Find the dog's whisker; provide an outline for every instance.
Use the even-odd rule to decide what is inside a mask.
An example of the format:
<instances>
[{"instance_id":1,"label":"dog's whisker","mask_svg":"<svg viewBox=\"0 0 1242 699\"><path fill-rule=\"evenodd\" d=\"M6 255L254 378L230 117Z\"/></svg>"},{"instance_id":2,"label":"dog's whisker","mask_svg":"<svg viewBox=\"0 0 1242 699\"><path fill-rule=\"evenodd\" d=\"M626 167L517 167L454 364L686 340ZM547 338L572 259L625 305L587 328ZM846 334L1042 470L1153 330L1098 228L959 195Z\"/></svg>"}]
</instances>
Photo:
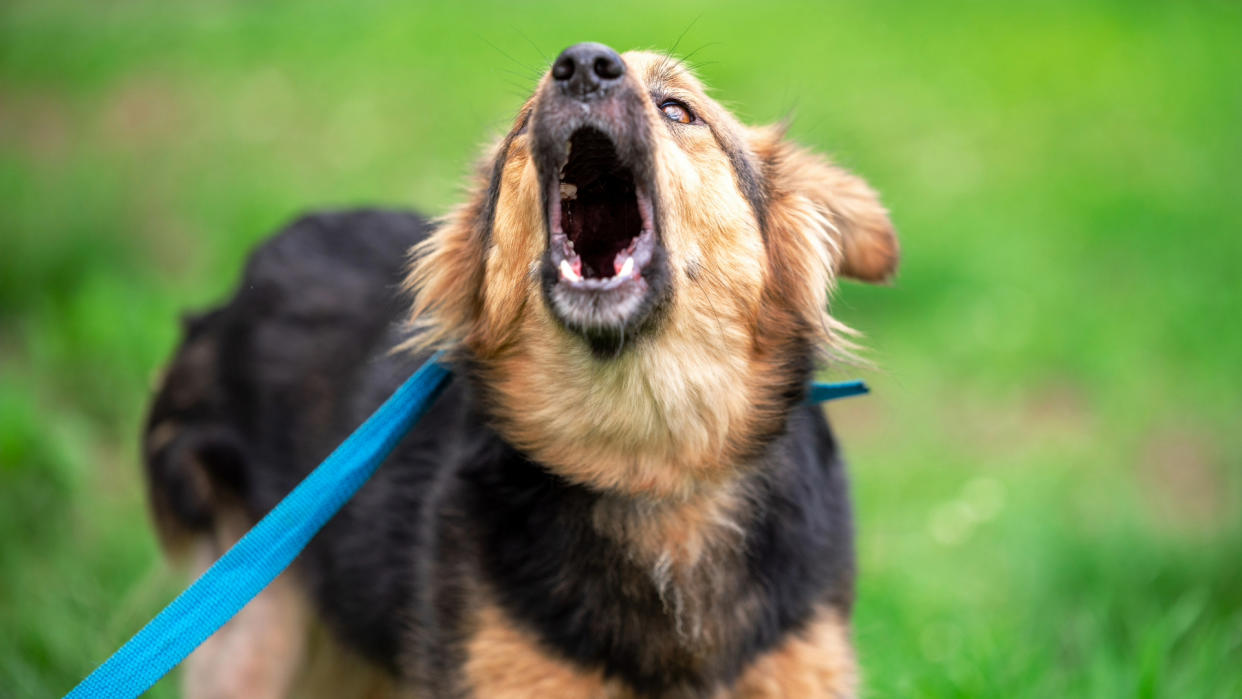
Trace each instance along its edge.
<instances>
[{"instance_id":1,"label":"dog's whisker","mask_svg":"<svg viewBox=\"0 0 1242 699\"><path fill-rule=\"evenodd\" d=\"M521 31L518 27L514 26L513 30L527 42L544 61L543 67L545 71L552 61L525 32Z\"/></svg>"},{"instance_id":2,"label":"dog's whisker","mask_svg":"<svg viewBox=\"0 0 1242 699\"><path fill-rule=\"evenodd\" d=\"M543 68L537 66L533 66L517 59L493 43L482 37L478 37L488 46L523 70L525 75L532 76L537 79L542 76Z\"/></svg>"}]
</instances>

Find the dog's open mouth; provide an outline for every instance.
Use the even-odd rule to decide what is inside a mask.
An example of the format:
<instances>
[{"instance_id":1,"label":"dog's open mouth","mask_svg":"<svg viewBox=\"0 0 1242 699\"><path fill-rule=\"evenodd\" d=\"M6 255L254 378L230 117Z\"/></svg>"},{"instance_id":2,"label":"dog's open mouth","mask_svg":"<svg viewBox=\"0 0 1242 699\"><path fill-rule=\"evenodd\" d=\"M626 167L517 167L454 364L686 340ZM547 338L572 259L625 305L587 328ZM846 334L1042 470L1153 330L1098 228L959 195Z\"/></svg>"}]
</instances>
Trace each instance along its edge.
<instances>
[{"instance_id":1,"label":"dog's open mouth","mask_svg":"<svg viewBox=\"0 0 1242 699\"><path fill-rule=\"evenodd\" d=\"M555 188L548 195L549 245L553 263L559 275L559 282L581 290L603 290L616 288L630 281L641 281L643 271L652 258L655 245L651 197L644 183L636 180L631 170L621 160L611 139L602 132L590 127L583 127L570 137L568 158L559 173L559 197Z\"/></svg>"},{"instance_id":2,"label":"dog's open mouth","mask_svg":"<svg viewBox=\"0 0 1242 699\"><path fill-rule=\"evenodd\" d=\"M639 336L653 328L671 293L668 257L660 239L651 149L642 118L595 104L585 116L577 103L558 102L554 95L537 114L532 130L548 231L548 246L539 268L541 287L550 311L565 329L583 336L597 356L613 356Z\"/></svg>"}]
</instances>

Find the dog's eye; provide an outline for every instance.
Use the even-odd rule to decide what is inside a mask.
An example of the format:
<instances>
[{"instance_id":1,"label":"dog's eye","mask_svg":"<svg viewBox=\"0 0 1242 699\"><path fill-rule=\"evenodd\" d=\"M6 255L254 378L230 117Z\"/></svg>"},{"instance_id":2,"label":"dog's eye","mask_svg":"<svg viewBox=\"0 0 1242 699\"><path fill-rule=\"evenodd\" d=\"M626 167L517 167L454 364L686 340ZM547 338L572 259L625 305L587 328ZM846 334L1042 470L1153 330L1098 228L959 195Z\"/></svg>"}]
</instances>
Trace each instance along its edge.
<instances>
[{"instance_id":1,"label":"dog's eye","mask_svg":"<svg viewBox=\"0 0 1242 699\"><path fill-rule=\"evenodd\" d=\"M665 117L673 121L684 124L689 124L693 122L695 118L688 106L677 100L670 99L660 103L660 108Z\"/></svg>"}]
</instances>

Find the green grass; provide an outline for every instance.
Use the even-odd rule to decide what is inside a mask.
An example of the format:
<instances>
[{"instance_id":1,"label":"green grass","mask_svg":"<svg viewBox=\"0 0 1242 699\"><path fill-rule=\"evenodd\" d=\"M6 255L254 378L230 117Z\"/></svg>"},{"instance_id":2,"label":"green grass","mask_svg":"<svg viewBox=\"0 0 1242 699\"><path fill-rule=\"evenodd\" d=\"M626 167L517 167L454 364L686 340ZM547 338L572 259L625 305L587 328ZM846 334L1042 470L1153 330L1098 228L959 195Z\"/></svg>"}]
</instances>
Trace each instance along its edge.
<instances>
[{"instance_id":1,"label":"green grass","mask_svg":"<svg viewBox=\"0 0 1242 699\"><path fill-rule=\"evenodd\" d=\"M177 340L177 314L226 296L250 246L305 208L377 203L446 210L480 144L504 129L549 54L586 38L622 47L670 48L677 39L719 97L751 123L794 115L793 138L834 154L881 190L904 239L904 267L893 287L843 286L835 311L869 336L875 394L830 408L853 465L861 569L856 634L870 697L1242 697L1242 361L1242 173L1242 10L1234 3L1085 2L910 4L680 3L494 3L459 9L379 2L170 3L9 2L0 9L0 629L0 696L53 696L66 690L169 599L183 582L162 564L145 517L136 445L150 380ZM154 695L176 694L167 680Z\"/></svg>"}]
</instances>

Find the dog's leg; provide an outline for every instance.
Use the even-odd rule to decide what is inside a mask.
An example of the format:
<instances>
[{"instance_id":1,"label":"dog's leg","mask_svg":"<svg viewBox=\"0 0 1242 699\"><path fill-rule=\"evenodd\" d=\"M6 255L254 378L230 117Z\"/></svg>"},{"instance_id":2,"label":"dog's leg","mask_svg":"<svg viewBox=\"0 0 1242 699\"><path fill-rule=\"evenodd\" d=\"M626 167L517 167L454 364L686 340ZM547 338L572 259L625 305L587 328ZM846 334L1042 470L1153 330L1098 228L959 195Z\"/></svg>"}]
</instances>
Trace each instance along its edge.
<instances>
[{"instance_id":1,"label":"dog's leg","mask_svg":"<svg viewBox=\"0 0 1242 699\"><path fill-rule=\"evenodd\" d=\"M849 638L848 625L835 610L822 609L803 631L753 663L737 683L734 695L740 699L766 699L808 697L821 697L835 699L850 699L857 696L857 666Z\"/></svg>"},{"instance_id":2,"label":"dog's leg","mask_svg":"<svg viewBox=\"0 0 1242 699\"><path fill-rule=\"evenodd\" d=\"M572 697L584 699L609 699L626 695L606 680L602 672L575 668L566 662L552 657L544 651L537 640L510 622L498 608L483 604L476 612L474 633L466 645L467 655L464 670L467 687L472 696L502 699L542 699L546 697Z\"/></svg>"},{"instance_id":3,"label":"dog's leg","mask_svg":"<svg viewBox=\"0 0 1242 699\"><path fill-rule=\"evenodd\" d=\"M304 599L291 573L284 573L277 578L234 617L205 642L187 659L183 675L183 695L188 699L230 699L243 697L257 699L277 699L291 695L292 688L306 656L309 615ZM218 517L213 535L196 542L194 572L199 575L245 532L244 520L238 515Z\"/></svg>"},{"instance_id":4,"label":"dog's leg","mask_svg":"<svg viewBox=\"0 0 1242 699\"><path fill-rule=\"evenodd\" d=\"M399 687L396 679L341 645L323 625L312 621L309 626L309 633L304 668L298 677L289 696L298 699L411 699L415 695L411 689Z\"/></svg>"},{"instance_id":5,"label":"dog's leg","mask_svg":"<svg viewBox=\"0 0 1242 699\"><path fill-rule=\"evenodd\" d=\"M339 644L322 624L318 623L295 573L285 571L187 659L183 676L183 696L190 699L279 699L287 697L301 699L396 699L401 696L393 678ZM239 515L219 516L212 537L202 537L195 552L194 573L201 574L247 530L245 520Z\"/></svg>"}]
</instances>

